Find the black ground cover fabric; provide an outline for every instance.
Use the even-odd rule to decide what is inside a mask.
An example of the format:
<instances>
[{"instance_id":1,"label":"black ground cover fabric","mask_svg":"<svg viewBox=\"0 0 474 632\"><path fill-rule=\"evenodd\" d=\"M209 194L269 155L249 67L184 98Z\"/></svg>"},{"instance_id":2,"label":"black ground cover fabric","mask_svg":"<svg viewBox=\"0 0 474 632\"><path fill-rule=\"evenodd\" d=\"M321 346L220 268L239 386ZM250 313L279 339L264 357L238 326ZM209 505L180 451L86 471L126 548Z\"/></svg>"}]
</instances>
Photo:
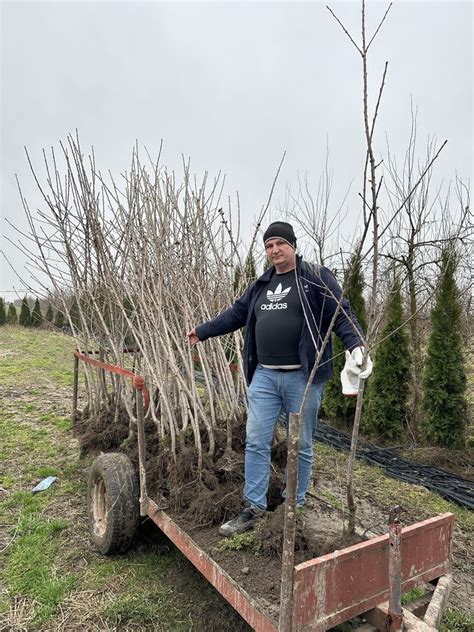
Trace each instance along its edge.
<instances>
[{"instance_id":1,"label":"black ground cover fabric","mask_svg":"<svg viewBox=\"0 0 474 632\"><path fill-rule=\"evenodd\" d=\"M441 469L431 466L414 463L395 455L391 448L380 448L360 438L356 456L363 459L369 463L382 467L390 476L403 481L420 485L438 493L445 498L469 509L474 509L474 482L447 472ZM351 438L345 433L329 426L319 420L315 438L319 442L327 444L341 450L350 450Z\"/></svg>"}]
</instances>

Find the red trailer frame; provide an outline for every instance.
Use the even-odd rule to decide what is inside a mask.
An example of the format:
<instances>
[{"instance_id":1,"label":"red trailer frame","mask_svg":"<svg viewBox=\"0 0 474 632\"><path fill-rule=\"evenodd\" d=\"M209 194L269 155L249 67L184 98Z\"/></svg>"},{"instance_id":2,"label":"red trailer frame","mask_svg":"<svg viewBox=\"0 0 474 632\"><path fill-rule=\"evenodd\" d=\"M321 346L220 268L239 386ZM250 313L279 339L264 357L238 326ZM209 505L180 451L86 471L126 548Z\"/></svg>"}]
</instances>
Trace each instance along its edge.
<instances>
[{"instance_id":1,"label":"red trailer frame","mask_svg":"<svg viewBox=\"0 0 474 632\"><path fill-rule=\"evenodd\" d=\"M140 513L153 521L214 587L257 632L321 632L362 614L367 621L359 630L393 630L414 629L427 632L437 629L452 586L451 565L454 516L448 513L402 528L395 519L389 523L389 533L308 561L294 567L291 626L285 629L250 595L227 573L166 513L146 493L144 410L148 405L149 399L143 378L120 367L107 364L76 352L74 370L73 417L76 413L78 397L78 366L79 360L103 370L123 375L131 380L133 387L144 395L137 397L137 425L139 456L140 496ZM400 607L400 593L431 582L437 586L419 605L424 618L418 618L419 610Z\"/></svg>"}]
</instances>

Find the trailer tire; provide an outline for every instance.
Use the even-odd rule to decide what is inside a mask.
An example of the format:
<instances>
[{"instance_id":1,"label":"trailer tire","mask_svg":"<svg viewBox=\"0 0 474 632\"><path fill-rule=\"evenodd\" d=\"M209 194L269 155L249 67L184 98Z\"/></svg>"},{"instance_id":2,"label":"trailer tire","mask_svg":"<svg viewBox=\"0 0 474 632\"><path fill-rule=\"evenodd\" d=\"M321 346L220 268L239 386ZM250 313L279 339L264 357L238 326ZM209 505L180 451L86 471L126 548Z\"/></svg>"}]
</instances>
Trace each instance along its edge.
<instances>
[{"instance_id":1,"label":"trailer tire","mask_svg":"<svg viewBox=\"0 0 474 632\"><path fill-rule=\"evenodd\" d=\"M107 453L99 455L94 461L90 471L88 485L88 512L91 537L98 550L105 555L122 552L128 549L134 537L139 521L139 488L136 473L130 460L126 455L118 453Z\"/></svg>"}]
</instances>

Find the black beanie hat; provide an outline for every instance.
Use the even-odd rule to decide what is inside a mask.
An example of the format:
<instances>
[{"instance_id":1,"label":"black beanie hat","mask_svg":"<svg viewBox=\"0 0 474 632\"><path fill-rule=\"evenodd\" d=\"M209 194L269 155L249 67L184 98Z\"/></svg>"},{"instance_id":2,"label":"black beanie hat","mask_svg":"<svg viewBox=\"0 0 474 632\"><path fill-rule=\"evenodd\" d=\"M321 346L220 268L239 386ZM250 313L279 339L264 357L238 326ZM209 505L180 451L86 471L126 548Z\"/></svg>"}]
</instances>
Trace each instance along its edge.
<instances>
[{"instance_id":1,"label":"black beanie hat","mask_svg":"<svg viewBox=\"0 0 474 632\"><path fill-rule=\"evenodd\" d=\"M285 241L294 248L296 248L296 237L293 228L289 223L283 222L273 222L267 229L264 234L263 239L265 244L270 239L279 238Z\"/></svg>"}]
</instances>

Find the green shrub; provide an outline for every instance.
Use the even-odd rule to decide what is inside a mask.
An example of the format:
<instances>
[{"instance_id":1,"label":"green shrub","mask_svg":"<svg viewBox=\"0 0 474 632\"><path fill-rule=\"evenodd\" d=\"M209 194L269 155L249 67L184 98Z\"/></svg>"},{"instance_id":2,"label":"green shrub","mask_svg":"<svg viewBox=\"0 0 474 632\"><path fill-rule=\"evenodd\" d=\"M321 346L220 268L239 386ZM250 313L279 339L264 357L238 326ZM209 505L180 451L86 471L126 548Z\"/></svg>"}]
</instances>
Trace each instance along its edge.
<instances>
[{"instance_id":1,"label":"green shrub","mask_svg":"<svg viewBox=\"0 0 474 632\"><path fill-rule=\"evenodd\" d=\"M376 350L374 358L374 367L372 376L368 379L363 411L363 430L371 435L387 439L393 439L400 438L404 433L404 427L408 414L408 402L410 390L411 364L411 358L408 335L403 325L404 321L400 283L396 280L390 293L386 324L381 333L381 340Z\"/></svg>"},{"instance_id":2,"label":"green shrub","mask_svg":"<svg viewBox=\"0 0 474 632\"><path fill-rule=\"evenodd\" d=\"M7 320L5 305L4 299L0 297L0 326L5 324Z\"/></svg>"},{"instance_id":3,"label":"green shrub","mask_svg":"<svg viewBox=\"0 0 474 632\"><path fill-rule=\"evenodd\" d=\"M456 449L464 447L464 435L466 424L467 409L466 392L467 380L462 349L461 326L461 309L459 301L459 294L454 275L457 267L456 257L452 251L446 249L442 254L442 264L441 279L436 296L436 303L431 315L431 324L432 328L429 340L423 380L423 405L426 416L423 425L424 436L432 444L447 448Z\"/></svg>"},{"instance_id":4,"label":"green shrub","mask_svg":"<svg viewBox=\"0 0 474 632\"><path fill-rule=\"evenodd\" d=\"M65 321L64 315L62 311L61 310L57 310L55 315L54 322L54 326L59 329L61 329L64 327Z\"/></svg>"},{"instance_id":5,"label":"green shrub","mask_svg":"<svg viewBox=\"0 0 474 632\"><path fill-rule=\"evenodd\" d=\"M344 367L345 361L345 349L339 338L333 335L333 376L326 384L323 397L321 414L351 424L355 415L356 398L343 396L340 378L340 374ZM344 286L347 286L346 295L350 303L351 307L363 329L365 330L366 324L365 302L363 296L364 282L360 260L353 254L345 273Z\"/></svg>"},{"instance_id":6,"label":"green shrub","mask_svg":"<svg viewBox=\"0 0 474 632\"><path fill-rule=\"evenodd\" d=\"M70 306L69 311L70 318L73 326L77 331L81 331L82 327L81 326L81 319L79 305L76 297L74 297Z\"/></svg>"},{"instance_id":7,"label":"green shrub","mask_svg":"<svg viewBox=\"0 0 474 632\"><path fill-rule=\"evenodd\" d=\"M9 305L7 317L7 323L12 325L17 324L18 320L17 311L15 305L11 302Z\"/></svg>"},{"instance_id":8,"label":"green shrub","mask_svg":"<svg viewBox=\"0 0 474 632\"><path fill-rule=\"evenodd\" d=\"M31 325L31 314L26 295L22 301L21 309L19 319L19 324L23 326L27 327Z\"/></svg>"},{"instance_id":9,"label":"green shrub","mask_svg":"<svg viewBox=\"0 0 474 632\"><path fill-rule=\"evenodd\" d=\"M36 298L35 303L33 309L31 313L31 326L35 327L39 327L41 326L43 322L43 318L41 310L40 303L38 298Z\"/></svg>"}]
</instances>

